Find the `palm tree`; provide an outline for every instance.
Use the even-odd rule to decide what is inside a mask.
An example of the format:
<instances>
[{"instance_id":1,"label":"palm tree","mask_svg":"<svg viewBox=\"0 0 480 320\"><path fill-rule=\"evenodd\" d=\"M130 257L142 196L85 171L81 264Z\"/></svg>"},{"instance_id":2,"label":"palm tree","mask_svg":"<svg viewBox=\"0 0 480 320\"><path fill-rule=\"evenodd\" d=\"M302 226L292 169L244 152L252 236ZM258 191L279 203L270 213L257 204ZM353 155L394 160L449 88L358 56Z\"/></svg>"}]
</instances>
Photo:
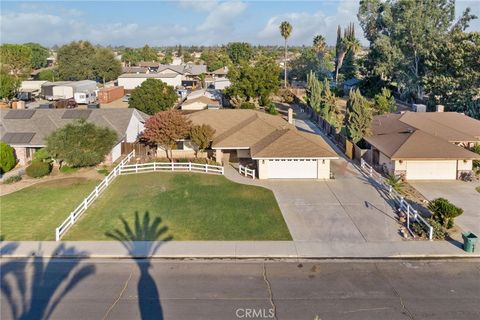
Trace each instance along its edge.
<instances>
[{"instance_id":1,"label":"palm tree","mask_svg":"<svg viewBox=\"0 0 480 320\"><path fill-rule=\"evenodd\" d=\"M280 29L281 36L283 37L285 41L284 48L285 55L284 56L284 86L286 89L287 85L287 40L290 36L292 31L292 25L287 21L283 21L280 25L279 29Z\"/></svg>"},{"instance_id":2,"label":"palm tree","mask_svg":"<svg viewBox=\"0 0 480 320\"><path fill-rule=\"evenodd\" d=\"M326 48L326 42L324 36L320 35L316 35L318 36L315 36L313 42L313 46L317 54L320 58L320 55L322 55Z\"/></svg>"}]
</instances>

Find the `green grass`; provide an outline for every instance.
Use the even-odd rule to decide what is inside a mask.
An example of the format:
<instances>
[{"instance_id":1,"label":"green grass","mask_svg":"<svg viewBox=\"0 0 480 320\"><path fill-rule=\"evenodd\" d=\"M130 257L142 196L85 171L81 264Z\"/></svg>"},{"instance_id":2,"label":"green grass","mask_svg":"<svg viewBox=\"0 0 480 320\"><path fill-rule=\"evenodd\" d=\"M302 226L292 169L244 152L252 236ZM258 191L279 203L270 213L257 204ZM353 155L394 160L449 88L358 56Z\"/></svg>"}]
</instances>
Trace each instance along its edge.
<instances>
[{"instance_id":1,"label":"green grass","mask_svg":"<svg viewBox=\"0 0 480 320\"><path fill-rule=\"evenodd\" d=\"M169 228L165 235L169 235L175 240L292 240L272 192L264 188L244 185L234 183L221 176L186 173L148 173L118 177L97 202L89 208L82 218L65 236L63 240L112 240L104 234L116 229L124 230L120 219L122 216L133 229L135 211L142 217L148 210L152 221L156 216L162 218L162 226Z\"/></svg>"},{"instance_id":2,"label":"green grass","mask_svg":"<svg viewBox=\"0 0 480 320\"><path fill-rule=\"evenodd\" d=\"M476 186L476 191L480 193L480 186L478 186L477 188Z\"/></svg>"},{"instance_id":3,"label":"green grass","mask_svg":"<svg viewBox=\"0 0 480 320\"><path fill-rule=\"evenodd\" d=\"M35 185L7 195L0 197L0 234L5 237L5 240L55 240L55 229L82 200L87 195L91 192L94 187L99 181L90 180L79 178L65 178Z\"/></svg>"},{"instance_id":4,"label":"green grass","mask_svg":"<svg viewBox=\"0 0 480 320\"><path fill-rule=\"evenodd\" d=\"M67 173L66 174L77 172L79 169L79 168L67 166L65 165L61 167L60 167L59 171L63 173Z\"/></svg>"}]
</instances>

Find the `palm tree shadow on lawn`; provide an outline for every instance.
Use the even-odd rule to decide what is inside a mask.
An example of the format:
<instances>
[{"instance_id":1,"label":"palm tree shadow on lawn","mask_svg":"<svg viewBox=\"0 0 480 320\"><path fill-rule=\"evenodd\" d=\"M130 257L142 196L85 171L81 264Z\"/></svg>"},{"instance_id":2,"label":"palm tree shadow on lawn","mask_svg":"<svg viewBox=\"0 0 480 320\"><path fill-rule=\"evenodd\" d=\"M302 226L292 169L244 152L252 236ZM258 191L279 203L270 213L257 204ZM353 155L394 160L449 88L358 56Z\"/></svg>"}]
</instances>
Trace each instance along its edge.
<instances>
[{"instance_id":1,"label":"palm tree shadow on lawn","mask_svg":"<svg viewBox=\"0 0 480 320\"><path fill-rule=\"evenodd\" d=\"M141 318L142 320L149 319L164 319L163 315L163 311L160 300L160 295L154 279L150 274L151 263L150 256L155 253L164 242L172 240L173 236L167 235L168 227L162 225L162 219L156 216L152 221L147 210L141 218L136 210L133 226L130 226L127 220L122 217L120 219L123 226L123 230L116 229L111 232L106 232L105 235L122 243L136 263L140 273L140 278L137 284L138 301ZM142 259L135 258L139 255L146 258Z\"/></svg>"}]
</instances>

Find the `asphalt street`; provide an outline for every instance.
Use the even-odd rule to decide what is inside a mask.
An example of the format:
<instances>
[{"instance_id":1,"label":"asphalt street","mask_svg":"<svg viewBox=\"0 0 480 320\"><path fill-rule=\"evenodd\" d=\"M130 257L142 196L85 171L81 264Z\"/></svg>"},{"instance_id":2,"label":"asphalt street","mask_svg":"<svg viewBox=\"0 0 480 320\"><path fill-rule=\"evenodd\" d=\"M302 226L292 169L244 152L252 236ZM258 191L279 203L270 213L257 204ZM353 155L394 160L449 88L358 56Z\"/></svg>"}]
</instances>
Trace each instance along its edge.
<instances>
[{"instance_id":1,"label":"asphalt street","mask_svg":"<svg viewBox=\"0 0 480 320\"><path fill-rule=\"evenodd\" d=\"M306 262L216 261L113 260L86 259L82 260L48 259L26 260L1 260L1 319L220 319L389 319L480 319L480 262L476 261L396 261L312 261Z\"/></svg>"}]
</instances>

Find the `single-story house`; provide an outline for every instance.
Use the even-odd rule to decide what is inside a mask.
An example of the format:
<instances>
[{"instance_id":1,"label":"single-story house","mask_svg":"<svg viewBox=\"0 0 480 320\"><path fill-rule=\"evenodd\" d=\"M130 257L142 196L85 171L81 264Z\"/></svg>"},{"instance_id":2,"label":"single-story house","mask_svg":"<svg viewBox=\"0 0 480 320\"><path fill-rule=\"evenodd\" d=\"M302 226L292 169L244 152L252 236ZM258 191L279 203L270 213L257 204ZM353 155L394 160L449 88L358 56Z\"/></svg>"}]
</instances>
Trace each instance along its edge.
<instances>
[{"instance_id":1,"label":"single-story house","mask_svg":"<svg viewBox=\"0 0 480 320\"><path fill-rule=\"evenodd\" d=\"M209 108L213 108L217 109L220 108L220 104L218 100L212 99L206 96L202 96L191 99L188 99L183 102L181 106L181 110L201 110Z\"/></svg>"},{"instance_id":2,"label":"single-story house","mask_svg":"<svg viewBox=\"0 0 480 320\"><path fill-rule=\"evenodd\" d=\"M107 157L106 162L112 162L118 159L121 155L121 146L122 142L135 142L140 133L144 131L144 123L149 116L142 112L135 109L26 109L22 110L6 109L0 109L0 140L12 146L15 150L17 158L22 166L32 159L33 154L39 149L45 146L45 138L54 131L77 119L84 119L97 125L107 127L114 130L117 134L118 138L110 153Z\"/></svg>"},{"instance_id":3,"label":"single-story house","mask_svg":"<svg viewBox=\"0 0 480 320\"><path fill-rule=\"evenodd\" d=\"M467 150L480 141L480 122L461 113L449 112L403 112L405 113L383 115L374 117L372 124L372 136L364 139L371 145L372 163L383 167L388 174L400 175L409 180L452 180L457 179L463 174L472 171L472 160L480 159L480 155Z\"/></svg>"},{"instance_id":4,"label":"single-story house","mask_svg":"<svg viewBox=\"0 0 480 320\"><path fill-rule=\"evenodd\" d=\"M123 86L127 90L132 90L141 85L145 81L150 78L156 79L174 87L177 87L181 86L182 74L173 71L169 72L165 70L161 73L151 73L145 74L129 73L123 74L118 77L118 86Z\"/></svg>"},{"instance_id":5,"label":"single-story house","mask_svg":"<svg viewBox=\"0 0 480 320\"><path fill-rule=\"evenodd\" d=\"M288 178L330 179L330 160L339 158L335 151L318 135L300 131L290 122L279 116L275 116L254 110L220 109L218 110L204 110L187 115L194 125L207 124L216 130L211 147L214 151L216 160L223 163L234 162L241 162L252 165L256 170L259 179Z\"/></svg>"}]
</instances>

